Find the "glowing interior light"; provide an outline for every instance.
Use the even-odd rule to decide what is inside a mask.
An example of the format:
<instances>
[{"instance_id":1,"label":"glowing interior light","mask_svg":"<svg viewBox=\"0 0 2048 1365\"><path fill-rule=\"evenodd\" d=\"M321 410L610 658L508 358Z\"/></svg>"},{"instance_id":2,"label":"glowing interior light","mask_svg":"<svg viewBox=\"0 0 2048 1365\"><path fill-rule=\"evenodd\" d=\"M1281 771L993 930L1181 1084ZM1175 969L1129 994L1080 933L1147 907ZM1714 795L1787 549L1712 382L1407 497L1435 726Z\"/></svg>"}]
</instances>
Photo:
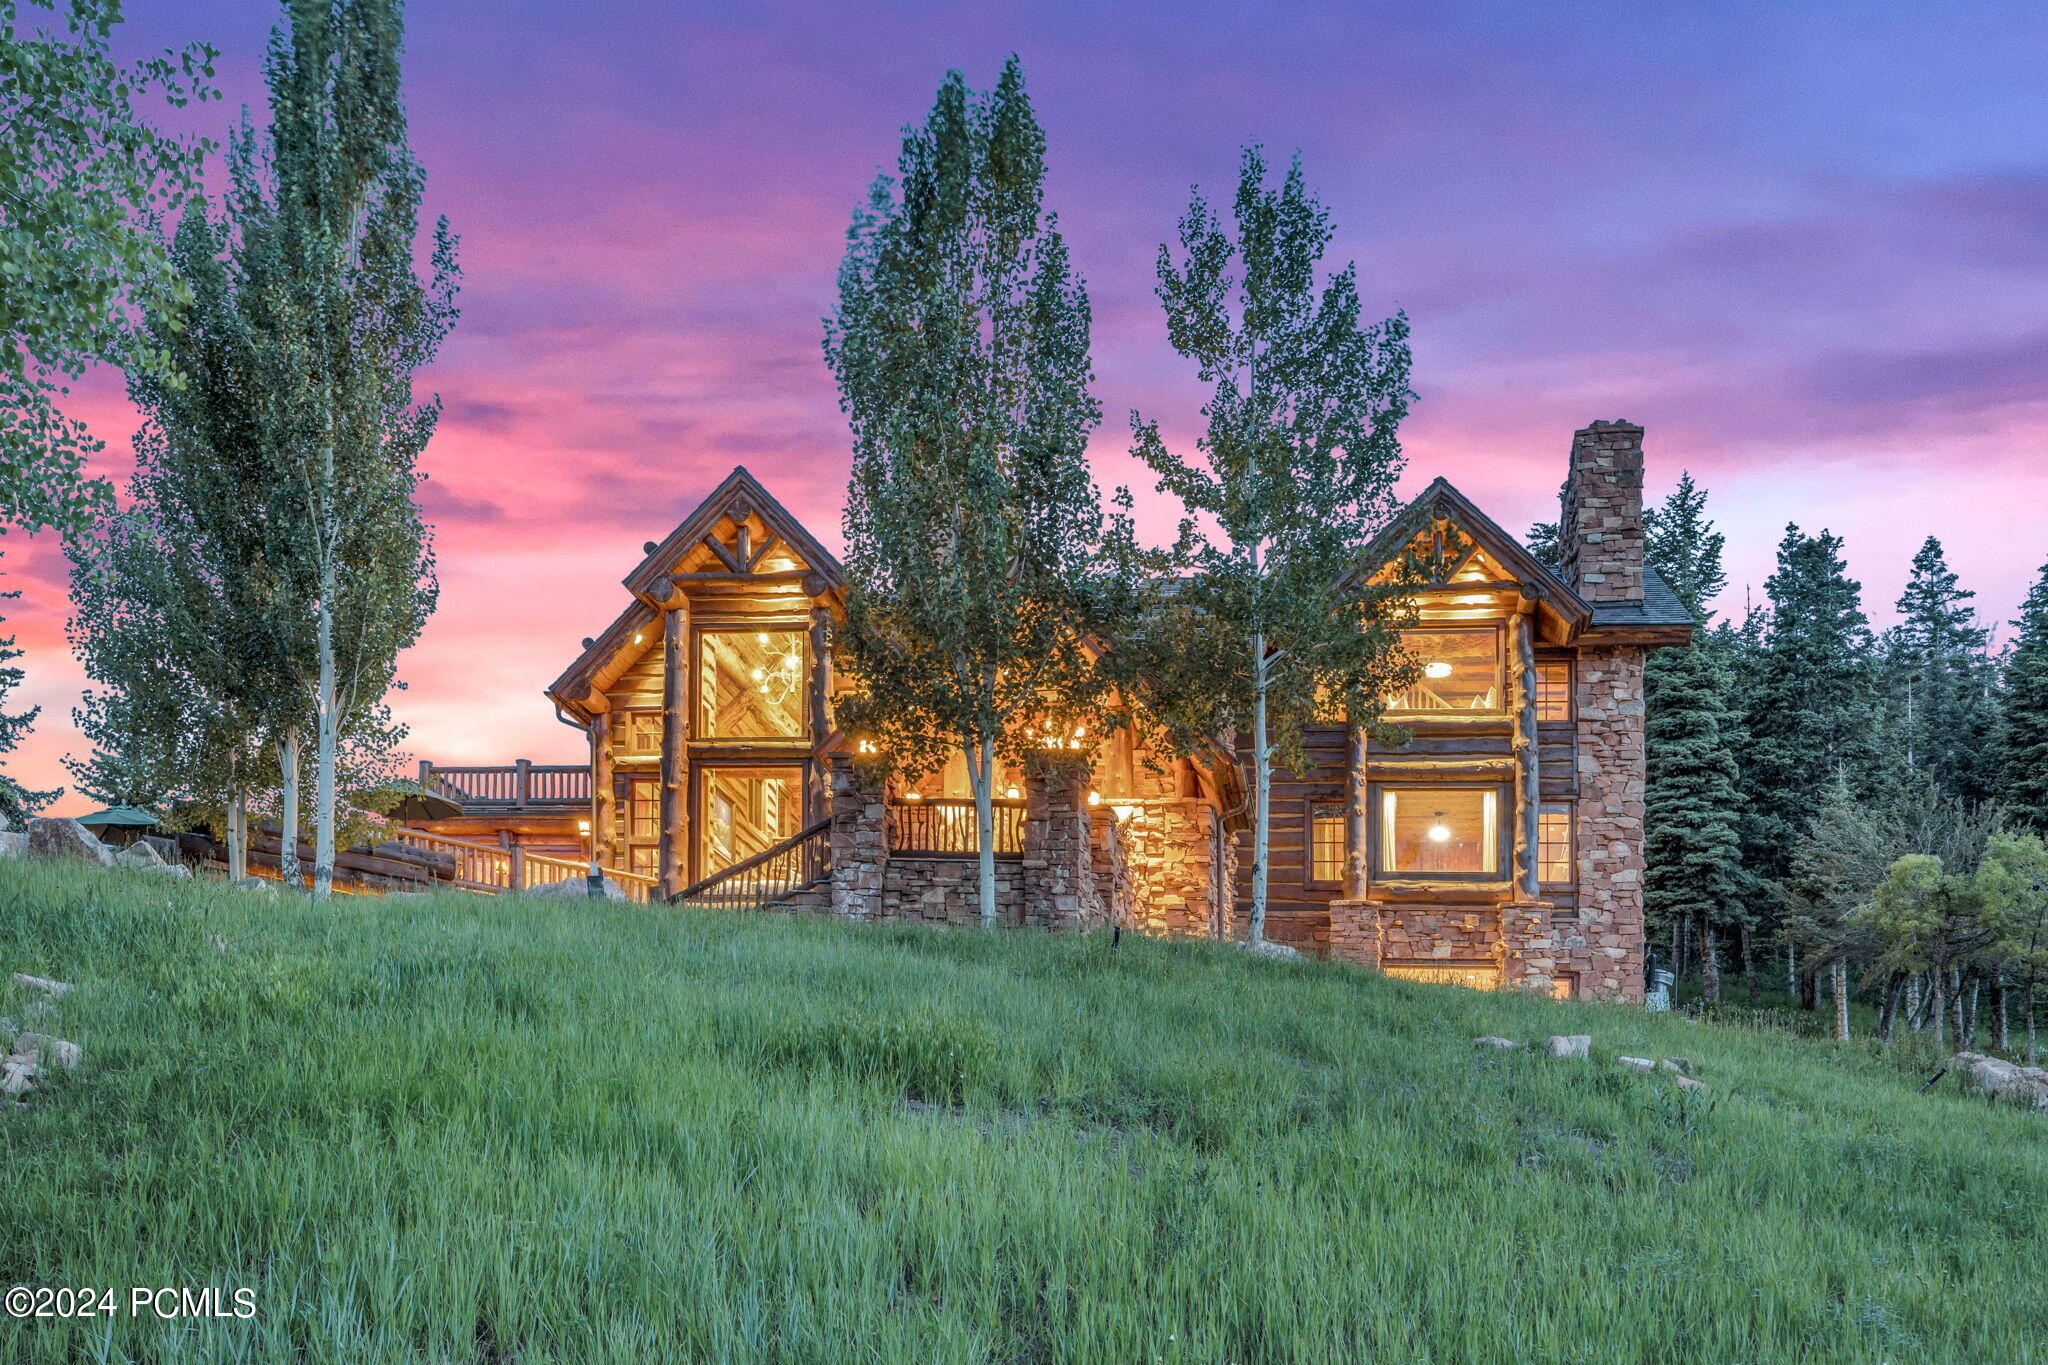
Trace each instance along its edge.
<instances>
[{"instance_id":1,"label":"glowing interior light","mask_svg":"<svg viewBox=\"0 0 2048 1365\"><path fill-rule=\"evenodd\" d=\"M1007 799L1017 799L1020 795L1019 789L1015 787L1008 787L1005 793Z\"/></svg>"},{"instance_id":2,"label":"glowing interior light","mask_svg":"<svg viewBox=\"0 0 2048 1365\"><path fill-rule=\"evenodd\" d=\"M1438 679L1450 676L1453 671L1452 664L1442 661L1432 661L1425 666L1424 670L1425 676Z\"/></svg>"},{"instance_id":3,"label":"glowing interior light","mask_svg":"<svg viewBox=\"0 0 2048 1365\"><path fill-rule=\"evenodd\" d=\"M914 791L906 793L905 800L913 802L922 800L920 793Z\"/></svg>"},{"instance_id":4,"label":"glowing interior light","mask_svg":"<svg viewBox=\"0 0 2048 1365\"><path fill-rule=\"evenodd\" d=\"M1074 731L1074 737L1078 739L1084 737L1086 732L1085 726L1077 726Z\"/></svg>"},{"instance_id":5,"label":"glowing interior light","mask_svg":"<svg viewBox=\"0 0 2048 1365\"><path fill-rule=\"evenodd\" d=\"M644 633L636 633L634 637L634 643L637 644L642 643L644 639Z\"/></svg>"},{"instance_id":6,"label":"glowing interior light","mask_svg":"<svg viewBox=\"0 0 2048 1365\"><path fill-rule=\"evenodd\" d=\"M1100 796L1098 792L1092 791L1088 793L1087 802L1090 807L1100 805Z\"/></svg>"},{"instance_id":7,"label":"glowing interior light","mask_svg":"<svg viewBox=\"0 0 2048 1365\"><path fill-rule=\"evenodd\" d=\"M1427 836L1431 841L1440 843L1449 841L1452 837L1450 828L1441 822L1431 826L1427 832Z\"/></svg>"}]
</instances>

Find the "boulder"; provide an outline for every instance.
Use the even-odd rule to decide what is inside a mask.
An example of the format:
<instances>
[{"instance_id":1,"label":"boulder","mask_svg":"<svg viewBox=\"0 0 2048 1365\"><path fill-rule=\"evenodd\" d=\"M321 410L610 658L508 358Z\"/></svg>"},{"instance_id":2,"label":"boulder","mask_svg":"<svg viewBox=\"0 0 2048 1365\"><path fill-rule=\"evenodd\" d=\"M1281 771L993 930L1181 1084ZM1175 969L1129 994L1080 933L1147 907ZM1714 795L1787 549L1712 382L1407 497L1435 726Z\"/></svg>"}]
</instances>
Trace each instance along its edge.
<instances>
[{"instance_id":1,"label":"boulder","mask_svg":"<svg viewBox=\"0 0 2048 1365\"><path fill-rule=\"evenodd\" d=\"M34 1067L10 1059L0 1063L0 1094L10 1098L15 1098L31 1089Z\"/></svg>"},{"instance_id":2,"label":"boulder","mask_svg":"<svg viewBox=\"0 0 2048 1365\"><path fill-rule=\"evenodd\" d=\"M1680 1074L1675 1076L1675 1081L1678 1088L1682 1090L1693 1091L1705 1091L1710 1088L1706 1084L1691 1077Z\"/></svg>"},{"instance_id":3,"label":"boulder","mask_svg":"<svg viewBox=\"0 0 2048 1365\"><path fill-rule=\"evenodd\" d=\"M29 820L28 849L30 856L41 859L94 862L102 866L112 866L116 853L73 819L46 817L36 817Z\"/></svg>"},{"instance_id":4,"label":"boulder","mask_svg":"<svg viewBox=\"0 0 2048 1365\"><path fill-rule=\"evenodd\" d=\"M15 984L40 992L50 999L60 998L74 988L71 984L21 973L14 973L12 979Z\"/></svg>"},{"instance_id":5,"label":"boulder","mask_svg":"<svg viewBox=\"0 0 2048 1365\"><path fill-rule=\"evenodd\" d=\"M232 880L229 885L236 889L264 893L275 896L279 892L281 883L271 879L249 876Z\"/></svg>"},{"instance_id":6,"label":"boulder","mask_svg":"<svg viewBox=\"0 0 2048 1365\"><path fill-rule=\"evenodd\" d=\"M1591 1035L1553 1035L1547 1038L1545 1045L1546 1054L1553 1058L1575 1058L1584 1059L1590 1056Z\"/></svg>"},{"instance_id":7,"label":"boulder","mask_svg":"<svg viewBox=\"0 0 2048 1365\"><path fill-rule=\"evenodd\" d=\"M1521 1043L1502 1037L1490 1035L1484 1035L1474 1039L1474 1047L1507 1050L1518 1049L1522 1047Z\"/></svg>"},{"instance_id":8,"label":"boulder","mask_svg":"<svg viewBox=\"0 0 2048 1365\"><path fill-rule=\"evenodd\" d=\"M1691 1075L1695 1069L1693 1064L1688 1058L1682 1057L1663 1058L1658 1064L1660 1068L1683 1075Z\"/></svg>"},{"instance_id":9,"label":"boulder","mask_svg":"<svg viewBox=\"0 0 2048 1365\"><path fill-rule=\"evenodd\" d=\"M2048 1111L2048 1071L1975 1053L1958 1053L1952 1063L1966 1068L1972 1084L1980 1093L1993 1098L2011 1101L2036 1109Z\"/></svg>"},{"instance_id":10,"label":"boulder","mask_svg":"<svg viewBox=\"0 0 2048 1365\"><path fill-rule=\"evenodd\" d=\"M0 858L14 858L28 856L28 837L26 833L9 831L0 831Z\"/></svg>"},{"instance_id":11,"label":"boulder","mask_svg":"<svg viewBox=\"0 0 2048 1365\"><path fill-rule=\"evenodd\" d=\"M588 898L588 887L586 878L579 877L526 888L519 894L529 898L579 900ZM602 898L608 901L626 902L629 898L620 886L607 876L602 882Z\"/></svg>"},{"instance_id":12,"label":"boulder","mask_svg":"<svg viewBox=\"0 0 2048 1365\"><path fill-rule=\"evenodd\" d=\"M1301 961L1304 957L1299 951L1287 945L1263 939L1257 942L1240 941L1236 944L1240 949L1254 956L1283 961Z\"/></svg>"},{"instance_id":13,"label":"boulder","mask_svg":"<svg viewBox=\"0 0 2048 1365\"><path fill-rule=\"evenodd\" d=\"M75 1069L82 1060L82 1049L74 1043L60 1038L33 1032L24 1032L15 1039L13 1049L16 1054L33 1054L39 1063L45 1060L53 1066L67 1070Z\"/></svg>"},{"instance_id":14,"label":"boulder","mask_svg":"<svg viewBox=\"0 0 2048 1365\"><path fill-rule=\"evenodd\" d=\"M114 865L133 870L151 872L178 878L190 878L190 869L179 863L165 861L157 847L150 843L139 841L119 851L114 856Z\"/></svg>"},{"instance_id":15,"label":"boulder","mask_svg":"<svg viewBox=\"0 0 2048 1365\"><path fill-rule=\"evenodd\" d=\"M1652 1059L1648 1058L1628 1056L1624 1055L1617 1058L1618 1062L1625 1067L1640 1073L1649 1073L1656 1069L1656 1064Z\"/></svg>"}]
</instances>

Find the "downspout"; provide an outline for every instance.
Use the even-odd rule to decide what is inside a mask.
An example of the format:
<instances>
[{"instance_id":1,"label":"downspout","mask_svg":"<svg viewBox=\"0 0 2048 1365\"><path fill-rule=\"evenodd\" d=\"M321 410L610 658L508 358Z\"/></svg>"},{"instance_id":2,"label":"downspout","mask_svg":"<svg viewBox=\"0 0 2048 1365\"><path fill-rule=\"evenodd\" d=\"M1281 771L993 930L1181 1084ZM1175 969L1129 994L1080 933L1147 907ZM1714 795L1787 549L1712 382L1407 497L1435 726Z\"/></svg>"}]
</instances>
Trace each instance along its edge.
<instances>
[{"instance_id":1,"label":"downspout","mask_svg":"<svg viewBox=\"0 0 2048 1365\"><path fill-rule=\"evenodd\" d=\"M583 732L591 749L589 760L591 779L589 834L589 855L586 888L587 899L604 900L603 874L598 858L598 801L596 756L594 752L593 723L580 723L563 713L560 703L551 699L555 717L560 723Z\"/></svg>"}]
</instances>

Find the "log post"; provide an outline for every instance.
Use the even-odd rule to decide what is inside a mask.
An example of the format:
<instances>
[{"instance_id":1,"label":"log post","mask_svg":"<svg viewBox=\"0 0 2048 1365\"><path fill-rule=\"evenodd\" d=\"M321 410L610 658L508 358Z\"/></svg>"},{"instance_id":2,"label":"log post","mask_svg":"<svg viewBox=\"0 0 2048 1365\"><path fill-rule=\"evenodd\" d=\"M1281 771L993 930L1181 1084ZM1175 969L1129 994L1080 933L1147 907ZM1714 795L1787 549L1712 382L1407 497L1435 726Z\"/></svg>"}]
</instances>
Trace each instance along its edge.
<instances>
[{"instance_id":1,"label":"log post","mask_svg":"<svg viewBox=\"0 0 2048 1365\"><path fill-rule=\"evenodd\" d=\"M687 846L687 822L684 786L687 766L687 658L688 608L680 606L664 611L663 722L661 760L659 866L658 893L664 900L681 891L688 880L684 870Z\"/></svg>"},{"instance_id":2,"label":"log post","mask_svg":"<svg viewBox=\"0 0 2048 1365\"><path fill-rule=\"evenodd\" d=\"M530 784L532 761L526 758L515 759L514 804L522 807L530 804Z\"/></svg>"},{"instance_id":3,"label":"log post","mask_svg":"<svg viewBox=\"0 0 2048 1365\"><path fill-rule=\"evenodd\" d=\"M1537 681L1533 634L1533 613L1525 607L1513 616L1516 657L1517 704L1515 727L1515 742L1519 775L1519 825L1516 843L1518 895L1524 902L1540 900L1540 783L1537 720Z\"/></svg>"},{"instance_id":4,"label":"log post","mask_svg":"<svg viewBox=\"0 0 2048 1365\"><path fill-rule=\"evenodd\" d=\"M592 781L591 826L588 850L593 867L611 866L615 860L611 844L615 822L614 811L614 766L611 739L611 712L605 711L594 714L590 728L592 755L591 763Z\"/></svg>"}]
</instances>

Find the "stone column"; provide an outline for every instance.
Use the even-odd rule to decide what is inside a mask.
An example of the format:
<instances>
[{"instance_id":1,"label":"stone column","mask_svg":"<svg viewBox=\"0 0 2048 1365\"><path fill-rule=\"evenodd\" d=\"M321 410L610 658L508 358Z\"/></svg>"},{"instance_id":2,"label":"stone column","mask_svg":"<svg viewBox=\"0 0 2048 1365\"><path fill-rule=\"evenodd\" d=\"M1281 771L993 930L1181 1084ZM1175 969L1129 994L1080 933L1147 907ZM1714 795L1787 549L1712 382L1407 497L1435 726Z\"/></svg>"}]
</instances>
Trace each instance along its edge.
<instances>
[{"instance_id":1,"label":"stone column","mask_svg":"<svg viewBox=\"0 0 2048 1365\"><path fill-rule=\"evenodd\" d=\"M1088 765L1061 757L1035 755L1027 762L1025 775L1026 813L1022 867L1023 923L1054 929L1084 928L1104 921L1104 907L1093 875L1093 854L1086 797L1091 775Z\"/></svg>"},{"instance_id":2,"label":"stone column","mask_svg":"<svg viewBox=\"0 0 2048 1365\"><path fill-rule=\"evenodd\" d=\"M837 754L830 759L830 902L833 913L856 920L880 918L887 859L884 792L859 781L849 755Z\"/></svg>"}]
</instances>

